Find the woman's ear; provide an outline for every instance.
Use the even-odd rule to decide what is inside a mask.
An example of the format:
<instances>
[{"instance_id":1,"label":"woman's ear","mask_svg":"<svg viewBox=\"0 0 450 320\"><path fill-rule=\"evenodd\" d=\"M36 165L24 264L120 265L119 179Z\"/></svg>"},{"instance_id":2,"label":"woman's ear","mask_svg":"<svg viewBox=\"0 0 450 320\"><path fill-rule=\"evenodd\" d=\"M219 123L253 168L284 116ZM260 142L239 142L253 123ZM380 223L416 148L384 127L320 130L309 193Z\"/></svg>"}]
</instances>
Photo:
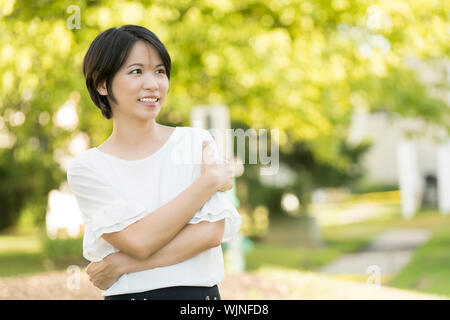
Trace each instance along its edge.
<instances>
[{"instance_id":1,"label":"woman's ear","mask_svg":"<svg viewBox=\"0 0 450 320\"><path fill-rule=\"evenodd\" d=\"M101 95L105 96L109 95L108 94L106 86L106 81L101 82L97 88L97 90Z\"/></svg>"}]
</instances>

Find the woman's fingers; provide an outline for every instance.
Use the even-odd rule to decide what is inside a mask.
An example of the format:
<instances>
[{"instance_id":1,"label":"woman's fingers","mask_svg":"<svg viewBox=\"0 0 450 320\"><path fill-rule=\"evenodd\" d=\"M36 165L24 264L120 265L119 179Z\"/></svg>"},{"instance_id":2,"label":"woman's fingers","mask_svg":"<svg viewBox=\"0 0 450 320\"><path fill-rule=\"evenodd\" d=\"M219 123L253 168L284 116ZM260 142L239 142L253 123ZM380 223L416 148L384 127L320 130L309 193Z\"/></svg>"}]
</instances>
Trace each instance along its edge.
<instances>
[{"instance_id":1,"label":"woman's fingers","mask_svg":"<svg viewBox=\"0 0 450 320\"><path fill-rule=\"evenodd\" d=\"M230 177L234 177L234 165L228 160L223 160L223 163L227 165L228 171L228 173L232 176Z\"/></svg>"},{"instance_id":2,"label":"woman's fingers","mask_svg":"<svg viewBox=\"0 0 450 320\"><path fill-rule=\"evenodd\" d=\"M203 157L202 157L205 163L209 164L213 162L213 155L210 143L210 142L206 140L204 141L203 142Z\"/></svg>"},{"instance_id":3,"label":"woman's fingers","mask_svg":"<svg viewBox=\"0 0 450 320\"><path fill-rule=\"evenodd\" d=\"M219 158L214 154L213 145L210 140L205 140L202 142L203 156L202 169L202 173L208 171L213 172L218 179L220 187L217 189L220 191L227 191L232 189L234 185L234 167L230 160Z\"/></svg>"}]
</instances>

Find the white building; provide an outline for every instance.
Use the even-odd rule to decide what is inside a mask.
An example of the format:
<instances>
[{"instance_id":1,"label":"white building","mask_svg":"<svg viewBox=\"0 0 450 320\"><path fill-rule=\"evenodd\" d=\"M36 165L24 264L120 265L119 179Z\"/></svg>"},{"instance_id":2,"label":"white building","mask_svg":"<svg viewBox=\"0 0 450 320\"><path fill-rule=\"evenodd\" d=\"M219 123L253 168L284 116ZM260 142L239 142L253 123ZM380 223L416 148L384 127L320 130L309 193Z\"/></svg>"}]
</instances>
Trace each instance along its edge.
<instances>
[{"instance_id":1,"label":"white building","mask_svg":"<svg viewBox=\"0 0 450 320\"><path fill-rule=\"evenodd\" d=\"M349 142L357 143L364 139L370 139L372 146L363 159L363 165L367 171L367 180L372 183L387 184L398 184L402 194L402 201L403 213L409 217L417 210L423 199L428 203L436 203L443 213L450 213L450 140L445 130L436 126L432 126L419 119L404 118L382 112L369 114L365 109L357 106L349 136ZM426 64L414 59L408 59L407 65L418 72L420 80L424 82L430 89L430 95L443 100L450 106L450 60L437 61L432 64ZM448 84L438 89L436 84Z\"/></svg>"}]
</instances>

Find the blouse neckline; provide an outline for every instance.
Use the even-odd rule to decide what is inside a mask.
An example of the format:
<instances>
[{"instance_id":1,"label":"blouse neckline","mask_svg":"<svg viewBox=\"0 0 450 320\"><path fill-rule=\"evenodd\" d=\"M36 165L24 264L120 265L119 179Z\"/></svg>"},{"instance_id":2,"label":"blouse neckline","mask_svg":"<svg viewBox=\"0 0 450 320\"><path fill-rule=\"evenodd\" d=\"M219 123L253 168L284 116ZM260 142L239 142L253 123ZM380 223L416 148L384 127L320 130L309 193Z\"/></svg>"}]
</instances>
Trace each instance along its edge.
<instances>
[{"instance_id":1,"label":"blouse neckline","mask_svg":"<svg viewBox=\"0 0 450 320\"><path fill-rule=\"evenodd\" d=\"M96 147L92 148L95 150L100 153L118 161L120 161L126 163L136 163L151 159L161 152L169 143L173 138L176 132L179 127L177 125L169 137L159 149L154 152L150 155L140 159L132 160L128 160L116 157L103 151L102 151Z\"/></svg>"}]
</instances>

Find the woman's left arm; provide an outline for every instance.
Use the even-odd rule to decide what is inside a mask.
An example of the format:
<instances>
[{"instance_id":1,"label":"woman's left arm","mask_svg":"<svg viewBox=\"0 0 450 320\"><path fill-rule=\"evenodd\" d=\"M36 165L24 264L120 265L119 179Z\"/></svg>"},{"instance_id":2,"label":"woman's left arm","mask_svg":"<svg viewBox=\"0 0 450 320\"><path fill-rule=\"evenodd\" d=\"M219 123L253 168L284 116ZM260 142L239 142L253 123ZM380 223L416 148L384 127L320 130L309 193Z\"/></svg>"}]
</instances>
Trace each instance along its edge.
<instances>
[{"instance_id":1,"label":"woman's left arm","mask_svg":"<svg viewBox=\"0 0 450 320\"><path fill-rule=\"evenodd\" d=\"M111 286L122 274L141 271L175 264L182 262L206 250L221 245L224 232L225 220L223 219L215 222L202 221L196 224L188 224L166 245L145 260L139 260L120 252L114 253L104 258L102 261L90 263L86 270L92 283L100 289L105 290Z\"/></svg>"}]
</instances>

